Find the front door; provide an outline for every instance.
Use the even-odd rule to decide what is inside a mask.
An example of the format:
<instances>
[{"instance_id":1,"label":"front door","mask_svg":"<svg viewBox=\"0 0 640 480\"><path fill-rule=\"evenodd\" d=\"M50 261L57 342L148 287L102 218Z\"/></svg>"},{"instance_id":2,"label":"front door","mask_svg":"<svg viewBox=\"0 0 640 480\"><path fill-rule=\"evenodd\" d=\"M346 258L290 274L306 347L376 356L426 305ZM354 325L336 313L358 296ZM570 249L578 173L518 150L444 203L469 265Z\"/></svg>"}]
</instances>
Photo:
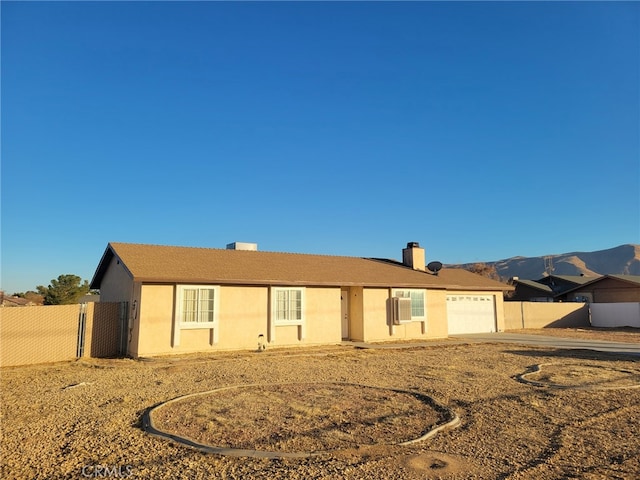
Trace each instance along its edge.
<instances>
[{"instance_id":1,"label":"front door","mask_svg":"<svg viewBox=\"0 0 640 480\"><path fill-rule=\"evenodd\" d=\"M341 290L341 319L342 339L348 339L349 337L349 290Z\"/></svg>"}]
</instances>

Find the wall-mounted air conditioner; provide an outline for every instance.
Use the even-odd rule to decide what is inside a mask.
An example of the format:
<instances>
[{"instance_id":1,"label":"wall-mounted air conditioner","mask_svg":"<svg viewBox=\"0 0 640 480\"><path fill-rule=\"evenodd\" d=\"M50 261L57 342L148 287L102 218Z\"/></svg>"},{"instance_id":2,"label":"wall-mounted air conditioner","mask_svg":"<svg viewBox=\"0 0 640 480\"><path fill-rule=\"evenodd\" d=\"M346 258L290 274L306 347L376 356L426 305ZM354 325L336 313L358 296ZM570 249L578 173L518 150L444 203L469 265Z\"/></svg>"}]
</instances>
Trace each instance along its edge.
<instances>
[{"instance_id":1,"label":"wall-mounted air conditioner","mask_svg":"<svg viewBox=\"0 0 640 480\"><path fill-rule=\"evenodd\" d=\"M412 317L411 298L394 297L392 298L393 314L393 323L397 325L410 322L412 321Z\"/></svg>"}]
</instances>

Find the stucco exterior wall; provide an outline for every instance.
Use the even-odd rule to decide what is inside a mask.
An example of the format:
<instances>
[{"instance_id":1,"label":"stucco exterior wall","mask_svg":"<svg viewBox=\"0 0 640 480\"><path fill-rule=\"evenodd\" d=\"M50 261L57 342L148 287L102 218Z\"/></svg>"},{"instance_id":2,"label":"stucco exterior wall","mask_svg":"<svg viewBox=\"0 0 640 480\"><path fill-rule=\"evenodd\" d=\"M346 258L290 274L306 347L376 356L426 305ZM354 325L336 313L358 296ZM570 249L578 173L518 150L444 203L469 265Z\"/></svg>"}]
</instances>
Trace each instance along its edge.
<instances>
[{"instance_id":1,"label":"stucco exterior wall","mask_svg":"<svg viewBox=\"0 0 640 480\"><path fill-rule=\"evenodd\" d=\"M132 293L133 279L114 256L111 261L100 284L100 302L130 302Z\"/></svg>"},{"instance_id":2,"label":"stucco exterior wall","mask_svg":"<svg viewBox=\"0 0 640 480\"><path fill-rule=\"evenodd\" d=\"M373 341L382 341L389 340L391 336L388 320L387 302L390 297L390 292L388 288L364 288L362 294L362 314L363 326L362 324L363 336L362 341L370 342Z\"/></svg>"},{"instance_id":3,"label":"stucco exterior wall","mask_svg":"<svg viewBox=\"0 0 640 480\"><path fill-rule=\"evenodd\" d=\"M174 285L142 285L141 290L138 317L134 324L130 350L134 356L143 356L170 353L177 353L171 346L172 340L174 308Z\"/></svg>"},{"instance_id":4,"label":"stucco exterior wall","mask_svg":"<svg viewBox=\"0 0 640 480\"><path fill-rule=\"evenodd\" d=\"M306 288L306 336L301 343L316 344L335 344L340 343L342 339L341 328L341 288Z\"/></svg>"},{"instance_id":5,"label":"stucco exterior wall","mask_svg":"<svg viewBox=\"0 0 640 480\"><path fill-rule=\"evenodd\" d=\"M447 338L446 309L446 295L444 291L430 290L425 290L426 330L423 334L422 322L416 321L399 325L393 325L391 317L390 302L392 290L388 288L364 288L363 293L363 338L351 337L355 341L378 342L400 340L416 340L434 338Z\"/></svg>"},{"instance_id":6,"label":"stucco exterior wall","mask_svg":"<svg viewBox=\"0 0 640 480\"><path fill-rule=\"evenodd\" d=\"M195 329L181 329L179 342L176 346L173 338L175 311L175 285L142 285L138 318L133 323L130 352L131 356L146 356L183 353L229 350L258 349L258 335L263 335L265 342L269 337L269 286L221 286L219 292L219 305L217 342L212 342L211 328ZM273 338L269 342L269 347L294 346L341 343L341 311L340 288L309 288L305 288L305 324L303 337L298 326L275 326Z\"/></svg>"},{"instance_id":7,"label":"stucco exterior wall","mask_svg":"<svg viewBox=\"0 0 640 480\"><path fill-rule=\"evenodd\" d=\"M448 338L447 310L446 299L447 292L443 290L429 290L426 295L427 307L427 338Z\"/></svg>"},{"instance_id":8,"label":"stucco exterior wall","mask_svg":"<svg viewBox=\"0 0 640 480\"><path fill-rule=\"evenodd\" d=\"M304 304L305 323L303 328L297 325L271 325L270 287L264 286L219 286L218 328L214 337L211 328L195 329L179 329L179 342L174 340L175 303L176 285L140 285L136 284L132 287L134 304L131 309L129 353L133 356L143 356L228 350L252 350L258 348L258 336L262 335L269 348L314 345L339 344L342 339L341 287L305 287ZM356 341L376 342L400 340L415 340L447 337L447 314L446 295L451 291L437 290L425 290L426 330L419 321L396 325L392 324L390 309L392 288L375 288L349 287L349 339ZM504 310L501 292L465 292L463 293L494 294L498 330L504 330Z\"/></svg>"},{"instance_id":9,"label":"stucco exterior wall","mask_svg":"<svg viewBox=\"0 0 640 480\"><path fill-rule=\"evenodd\" d=\"M231 287L221 286L220 291L220 303L219 326L220 330L217 345L205 347L227 350L236 349L258 349L258 337L261 333L266 341L268 334L268 289L264 287ZM195 330L190 333L196 332L203 336L201 330ZM208 331L205 331L206 340L209 342Z\"/></svg>"}]
</instances>

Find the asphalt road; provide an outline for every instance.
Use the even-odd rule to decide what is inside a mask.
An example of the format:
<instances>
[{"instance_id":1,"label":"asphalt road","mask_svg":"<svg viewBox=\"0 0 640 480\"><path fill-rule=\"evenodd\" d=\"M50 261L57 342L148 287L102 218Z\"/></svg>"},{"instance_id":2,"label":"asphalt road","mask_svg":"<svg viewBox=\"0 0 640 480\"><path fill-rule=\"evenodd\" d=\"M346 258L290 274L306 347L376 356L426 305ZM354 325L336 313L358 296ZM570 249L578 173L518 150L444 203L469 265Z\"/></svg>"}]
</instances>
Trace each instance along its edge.
<instances>
[{"instance_id":1,"label":"asphalt road","mask_svg":"<svg viewBox=\"0 0 640 480\"><path fill-rule=\"evenodd\" d=\"M480 342L505 343L525 345L558 349L574 349L591 350L619 354L623 354L640 355L640 343L624 343L605 341L577 339L538 335L531 335L499 332L497 333L486 333L474 334L454 335L449 338L464 340L468 342Z\"/></svg>"}]
</instances>

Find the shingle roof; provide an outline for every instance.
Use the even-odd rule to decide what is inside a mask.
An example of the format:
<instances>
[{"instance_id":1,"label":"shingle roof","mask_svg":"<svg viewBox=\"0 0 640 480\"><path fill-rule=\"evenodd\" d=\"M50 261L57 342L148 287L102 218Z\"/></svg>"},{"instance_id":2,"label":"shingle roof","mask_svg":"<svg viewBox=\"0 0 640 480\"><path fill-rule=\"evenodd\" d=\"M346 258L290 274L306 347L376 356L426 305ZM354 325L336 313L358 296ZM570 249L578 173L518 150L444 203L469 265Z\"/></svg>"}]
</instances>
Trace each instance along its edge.
<instances>
[{"instance_id":1,"label":"shingle roof","mask_svg":"<svg viewBox=\"0 0 640 480\"><path fill-rule=\"evenodd\" d=\"M599 282L609 279L613 279L621 281L635 285L640 286L640 276L634 275L609 274L598 277L590 281L566 291L562 293L565 294L579 290L585 287L590 286Z\"/></svg>"},{"instance_id":2,"label":"shingle roof","mask_svg":"<svg viewBox=\"0 0 640 480\"><path fill-rule=\"evenodd\" d=\"M600 277L589 276L571 275L550 275L551 278L555 278L570 282L581 285L592 281ZM548 277L544 277L537 282L540 282L544 280Z\"/></svg>"},{"instance_id":3,"label":"shingle roof","mask_svg":"<svg viewBox=\"0 0 640 480\"><path fill-rule=\"evenodd\" d=\"M514 280L514 282L518 284L522 284L535 289L551 294L553 293L551 288L547 285L539 283L537 281L522 279Z\"/></svg>"},{"instance_id":4,"label":"shingle roof","mask_svg":"<svg viewBox=\"0 0 640 480\"><path fill-rule=\"evenodd\" d=\"M98 289L111 260L115 257L121 262L134 281L149 283L209 283L248 285L366 286L373 287L415 287L440 289L489 290L497 291L512 290L511 286L459 269L442 269L437 276L427 272L417 271L397 263L375 259L353 257L256 251L167 246L119 243L109 243L91 282L91 288Z\"/></svg>"},{"instance_id":5,"label":"shingle roof","mask_svg":"<svg viewBox=\"0 0 640 480\"><path fill-rule=\"evenodd\" d=\"M607 277L616 279L624 281L630 283L640 285L640 276L636 275L611 274L613 275L607 275Z\"/></svg>"}]
</instances>

